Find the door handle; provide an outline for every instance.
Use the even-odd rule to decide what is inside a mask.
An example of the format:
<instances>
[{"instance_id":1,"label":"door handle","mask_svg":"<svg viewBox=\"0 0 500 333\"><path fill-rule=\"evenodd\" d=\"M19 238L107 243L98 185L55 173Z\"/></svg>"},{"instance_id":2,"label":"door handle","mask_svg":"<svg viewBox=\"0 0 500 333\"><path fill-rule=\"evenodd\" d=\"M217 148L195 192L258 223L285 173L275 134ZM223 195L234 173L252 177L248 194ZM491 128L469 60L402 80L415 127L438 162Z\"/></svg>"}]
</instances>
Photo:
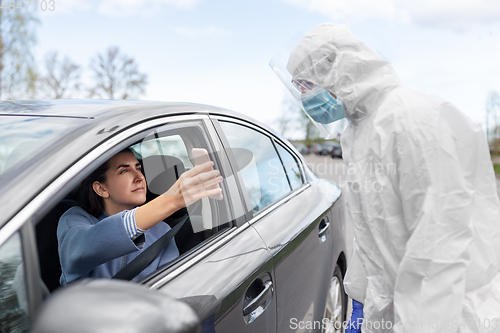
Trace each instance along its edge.
<instances>
[{"instance_id":1,"label":"door handle","mask_svg":"<svg viewBox=\"0 0 500 333\"><path fill-rule=\"evenodd\" d=\"M331 223L327 222L323 219L320 223L319 226L319 230L318 234L321 243L325 242L327 237L327 232Z\"/></svg>"},{"instance_id":2,"label":"door handle","mask_svg":"<svg viewBox=\"0 0 500 333\"><path fill-rule=\"evenodd\" d=\"M262 283L262 280L258 279L252 285L257 283L261 284L262 288L258 295L253 298L248 298L249 294L253 288L250 286L245 296L246 300L244 303L243 311L243 315L246 323L248 324L252 322L264 312L269 306L272 300L273 296L273 284L271 280Z\"/></svg>"}]
</instances>

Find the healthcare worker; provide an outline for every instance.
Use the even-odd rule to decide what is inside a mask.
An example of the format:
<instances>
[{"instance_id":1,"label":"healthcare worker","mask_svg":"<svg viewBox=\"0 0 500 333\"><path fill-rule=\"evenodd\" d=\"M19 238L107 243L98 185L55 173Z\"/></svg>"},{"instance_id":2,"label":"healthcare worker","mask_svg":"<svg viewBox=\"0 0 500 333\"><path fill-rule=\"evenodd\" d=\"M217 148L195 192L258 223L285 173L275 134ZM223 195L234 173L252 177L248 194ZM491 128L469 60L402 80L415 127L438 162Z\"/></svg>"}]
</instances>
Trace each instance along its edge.
<instances>
[{"instance_id":1,"label":"healthcare worker","mask_svg":"<svg viewBox=\"0 0 500 333\"><path fill-rule=\"evenodd\" d=\"M485 134L481 128L450 103L411 89L402 84L388 63L342 26L322 24L305 35L291 51L286 67L301 98L302 105L314 122L328 124L344 117L349 121L341 140L344 161L348 167L344 191L348 223L353 225L355 240L344 284L347 294L361 306L356 309L356 315L364 314L363 332L463 332L500 332L500 207L495 178Z\"/></svg>"}]
</instances>

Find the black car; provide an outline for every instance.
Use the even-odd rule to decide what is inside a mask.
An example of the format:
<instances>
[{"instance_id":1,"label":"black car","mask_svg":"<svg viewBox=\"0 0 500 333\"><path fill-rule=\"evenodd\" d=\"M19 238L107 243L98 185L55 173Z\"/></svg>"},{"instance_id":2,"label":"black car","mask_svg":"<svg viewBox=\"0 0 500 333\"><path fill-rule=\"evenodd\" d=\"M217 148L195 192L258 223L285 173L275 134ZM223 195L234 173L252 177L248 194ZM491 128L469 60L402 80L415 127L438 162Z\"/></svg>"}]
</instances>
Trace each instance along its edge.
<instances>
[{"instance_id":1,"label":"black car","mask_svg":"<svg viewBox=\"0 0 500 333\"><path fill-rule=\"evenodd\" d=\"M335 147L340 147L340 144L334 141L325 141L321 146L321 148L319 154L322 155L331 155Z\"/></svg>"},{"instance_id":2,"label":"black car","mask_svg":"<svg viewBox=\"0 0 500 333\"><path fill-rule=\"evenodd\" d=\"M216 332L293 332L302 321L320 322L325 317L335 326L345 319L347 299L341 283L346 270L346 251L341 190L334 183L318 178L288 141L261 123L240 114L215 107L193 104L121 101L57 101L0 102L0 181L2 209L0 220L0 332L26 332L47 302L58 310L43 312L37 320L69 332L87 330L106 321L117 331L130 321L118 319L130 312L122 309L144 308L157 309L151 316L162 316L162 306L151 298L132 297L136 285L159 298L172 298L189 304L202 322L214 326ZM201 208L190 211L190 221L174 236L181 256L136 283L99 280L89 284L83 282L61 287L58 282L61 272L57 249L56 230L60 215L78 202L80 182L96 168L118 152L129 146L142 164L149 190L157 185L154 181L164 172L175 170L175 177L195 164L191 151L195 148L205 148L224 178L221 184L224 200L200 199ZM83 292L93 296L93 307L105 310L81 311ZM138 322L155 322L149 317L139 318ZM341 332L331 326L324 328L326 332ZM178 315L176 322L182 322L183 315Z\"/></svg>"},{"instance_id":3,"label":"black car","mask_svg":"<svg viewBox=\"0 0 500 333\"><path fill-rule=\"evenodd\" d=\"M340 144L335 144L330 154L332 158L334 158L339 157L337 158L342 158L342 149Z\"/></svg>"},{"instance_id":4,"label":"black car","mask_svg":"<svg viewBox=\"0 0 500 333\"><path fill-rule=\"evenodd\" d=\"M309 149L311 151L315 154L320 155L321 153L321 145L317 144L313 144Z\"/></svg>"},{"instance_id":5,"label":"black car","mask_svg":"<svg viewBox=\"0 0 500 333\"><path fill-rule=\"evenodd\" d=\"M302 144L295 144L293 145L302 155L306 155L309 154L309 149L306 145Z\"/></svg>"}]
</instances>

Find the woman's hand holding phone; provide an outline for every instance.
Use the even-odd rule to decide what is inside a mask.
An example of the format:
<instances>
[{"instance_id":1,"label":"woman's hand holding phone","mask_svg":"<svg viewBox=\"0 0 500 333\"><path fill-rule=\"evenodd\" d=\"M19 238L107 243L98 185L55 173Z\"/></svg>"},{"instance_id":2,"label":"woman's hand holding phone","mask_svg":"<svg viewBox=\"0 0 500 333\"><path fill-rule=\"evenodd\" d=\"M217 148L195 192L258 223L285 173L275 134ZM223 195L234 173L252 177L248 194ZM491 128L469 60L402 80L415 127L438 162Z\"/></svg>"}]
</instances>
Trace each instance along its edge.
<instances>
[{"instance_id":1,"label":"woman's hand holding phone","mask_svg":"<svg viewBox=\"0 0 500 333\"><path fill-rule=\"evenodd\" d=\"M192 155L195 161L196 166L201 165L205 163L210 161L210 159L207 150L203 148L193 148L192 151ZM223 199L222 192L221 190L220 193L213 195L209 195L210 198L218 200L222 200ZM209 190L220 189L218 183L206 188L206 190ZM210 170L213 170L213 166L212 169Z\"/></svg>"},{"instance_id":2,"label":"woman's hand holding phone","mask_svg":"<svg viewBox=\"0 0 500 333\"><path fill-rule=\"evenodd\" d=\"M176 210L190 205L204 197L213 197L218 199L222 199L222 190L218 185L223 179L219 174L219 170L213 170L214 162L211 161L198 165L183 173L170 189L162 195L178 196L178 200L176 204L177 208Z\"/></svg>"}]
</instances>

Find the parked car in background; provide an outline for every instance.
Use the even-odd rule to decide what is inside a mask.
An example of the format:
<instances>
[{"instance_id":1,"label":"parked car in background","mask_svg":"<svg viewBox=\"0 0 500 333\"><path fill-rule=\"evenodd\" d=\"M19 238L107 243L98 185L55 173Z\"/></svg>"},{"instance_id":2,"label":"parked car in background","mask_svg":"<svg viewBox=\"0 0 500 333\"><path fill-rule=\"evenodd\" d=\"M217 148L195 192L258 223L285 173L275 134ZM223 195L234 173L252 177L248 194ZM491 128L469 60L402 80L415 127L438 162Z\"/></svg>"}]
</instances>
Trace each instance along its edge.
<instances>
[{"instance_id":1,"label":"parked car in background","mask_svg":"<svg viewBox=\"0 0 500 333\"><path fill-rule=\"evenodd\" d=\"M316 154L320 155L321 149L321 145L319 144L313 144L310 149L310 151L314 153L315 154Z\"/></svg>"},{"instance_id":2,"label":"parked car in background","mask_svg":"<svg viewBox=\"0 0 500 333\"><path fill-rule=\"evenodd\" d=\"M54 101L0 102L0 181L2 210L0 224L0 333L27 332L36 317L56 328L40 330L55 332L59 324L63 332L90 331L106 317L107 322L118 321L112 330L117 332L127 322L123 315L132 307L158 310L152 316L160 316L171 303L167 302L160 308L157 299L162 296L189 304L200 320L213 326L217 333L250 332L295 332L290 319L337 323L345 321L347 300L342 281L347 268L345 235L340 188L333 183L315 176L297 150L284 138L258 121L237 113L215 107L193 104L122 101ZM111 157L128 146L143 166L150 200L170 187L181 174L195 165L192 148L205 148L224 180L221 184L224 200L206 198L178 214L187 214L189 218L174 238L181 255L142 280L126 283L114 280L92 280L90 285L77 283L63 287L59 285L60 273L56 229L60 216L77 202L81 181ZM128 284L146 289L145 297L126 297ZM106 310L82 311L82 304L101 304ZM86 290L93 300L85 303L79 301ZM45 304L51 304L55 311L39 312ZM146 322L156 323L155 318L138 316ZM69 319L68 314L76 316L78 320Z\"/></svg>"},{"instance_id":3,"label":"parked car in background","mask_svg":"<svg viewBox=\"0 0 500 333\"><path fill-rule=\"evenodd\" d=\"M302 155L306 155L309 154L309 149L306 145L302 144L294 144L294 146Z\"/></svg>"},{"instance_id":4,"label":"parked car in background","mask_svg":"<svg viewBox=\"0 0 500 333\"><path fill-rule=\"evenodd\" d=\"M335 147L340 146L339 143L338 143L334 141L325 141L321 146L320 155L331 155L332 152Z\"/></svg>"},{"instance_id":5,"label":"parked car in background","mask_svg":"<svg viewBox=\"0 0 500 333\"><path fill-rule=\"evenodd\" d=\"M330 154L332 158L337 158L335 157L342 158L342 150L341 145L337 143L333 148Z\"/></svg>"}]
</instances>

